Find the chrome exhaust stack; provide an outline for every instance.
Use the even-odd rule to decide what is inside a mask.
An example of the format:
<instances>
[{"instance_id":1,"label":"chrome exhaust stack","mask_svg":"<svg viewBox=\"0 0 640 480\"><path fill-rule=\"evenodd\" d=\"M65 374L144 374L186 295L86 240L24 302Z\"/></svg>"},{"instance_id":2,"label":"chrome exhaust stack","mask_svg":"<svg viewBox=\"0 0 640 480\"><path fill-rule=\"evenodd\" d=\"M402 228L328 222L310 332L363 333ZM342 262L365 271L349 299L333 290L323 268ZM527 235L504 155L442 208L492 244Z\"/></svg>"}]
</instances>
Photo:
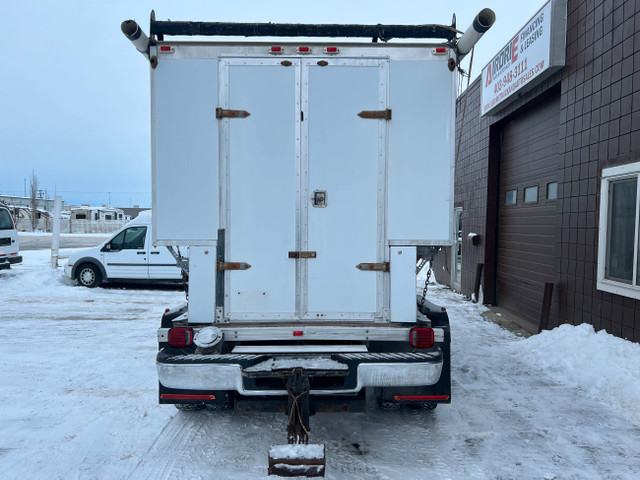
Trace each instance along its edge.
<instances>
[{"instance_id":1,"label":"chrome exhaust stack","mask_svg":"<svg viewBox=\"0 0 640 480\"><path fill-rule=\"evenodd\" d=\"M142 30L135 20L127 20L121 23L121 29L124 35L131 41L138 51L144 55L149 60L149 38Z\"/></svg>"},{"instance_id":2,"label":"chrome exhaust stack","mask_svg":"<svg viewBox=\"0 0 640 480\"><path fill-rule=\"evenodd\" d=\"M457 57L457 61L460 62L471 50L488 29L495 23L496 17L494 11L488 8L483 9L477 14L472 23L458 40L456 45Z\"/></svg>"}]
</instances>

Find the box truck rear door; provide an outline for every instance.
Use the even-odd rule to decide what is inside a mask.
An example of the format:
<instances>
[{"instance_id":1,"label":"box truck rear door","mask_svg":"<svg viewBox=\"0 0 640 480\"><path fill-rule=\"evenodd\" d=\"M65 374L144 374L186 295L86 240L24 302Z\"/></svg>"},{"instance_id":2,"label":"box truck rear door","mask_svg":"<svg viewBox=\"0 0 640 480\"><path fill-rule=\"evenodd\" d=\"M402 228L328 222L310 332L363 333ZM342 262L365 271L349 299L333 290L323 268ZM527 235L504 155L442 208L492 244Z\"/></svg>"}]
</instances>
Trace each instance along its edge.
<instances>
[{"instance_id":1,"label":"box truck rear door","mask_svg":"<svg viewBox=\"0 0 640 480\"><path fill-rule=\"evenodd\" d=\"M362 271L355 267L362 262L376 263L385 261L383 244L384 236L385 144L387 121L375 115L386 111L386 75L388 63L386 59L332 59L327 62L319 62L309 59L303 64L303 107L305 118L302 127L305 164L303 171L308 170L308 193L303 200L308 220L306 250L317 251L317 259L307 261L306 318L318 318L373 319L382 310L381 286L386 272ZM362 111L375 112L373 118L363 118L357 115Z\"/></svg>"},{"instance_id":2,"label":"box truck rear door","mask_svg":"<svg viewBox=\"0 0 640 480\"><path fill-rule=\"evenodd\" d=\"M249 320L291 318L296 316L296 261L288 257L288 251L296 251L296 203L298 196L299 176L297 170L299 154L299 61L283 62L281 58L228 58L220 61L220 105L223 109L248 111L249 116L242 118L222 118L219 124L223 155L221 159L226 178L222 192L223 218L228 230L225 257L228 262L246 262L252 266L247 270L225 272L225 310L227 318L234 320Z\"/></svg>"}]
</instances>

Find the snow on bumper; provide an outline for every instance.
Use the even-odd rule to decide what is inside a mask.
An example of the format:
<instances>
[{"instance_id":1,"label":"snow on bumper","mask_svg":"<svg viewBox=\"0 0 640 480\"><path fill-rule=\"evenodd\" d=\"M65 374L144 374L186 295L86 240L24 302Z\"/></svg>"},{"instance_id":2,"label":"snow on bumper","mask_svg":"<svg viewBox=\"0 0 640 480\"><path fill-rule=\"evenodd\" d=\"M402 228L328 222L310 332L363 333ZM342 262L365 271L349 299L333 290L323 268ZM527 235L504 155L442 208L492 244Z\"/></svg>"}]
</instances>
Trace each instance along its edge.
<instances>
[{"instance_id":1,"label":"snow on bumper","mask_svg":"<svg viewBox=\"0 0 640 480\"><path fill-rule=\"evenodd\" d=\"M310 394L315 395L350 394L357 393L365 387L400 387L427 386L436 384L440 378L443 366L442 351L420 353L350 354L332 355L331 359L344 365L346 381L344 387L330 388L311 388ZM252 355L228 355L208 356L194 355L170 357L159 354L157 364L159 380L163 386L174 389L206 391L219 390L231 390L247 396L278 395L286 395L286 390L257 388L247 380L247 362L254 362L264 361L264 356ZM230 357L226 363L223 357ZM234 357L239 361L233 364ZM335 371L342 372L342 368Z\"/></svg>"}]
</instances>

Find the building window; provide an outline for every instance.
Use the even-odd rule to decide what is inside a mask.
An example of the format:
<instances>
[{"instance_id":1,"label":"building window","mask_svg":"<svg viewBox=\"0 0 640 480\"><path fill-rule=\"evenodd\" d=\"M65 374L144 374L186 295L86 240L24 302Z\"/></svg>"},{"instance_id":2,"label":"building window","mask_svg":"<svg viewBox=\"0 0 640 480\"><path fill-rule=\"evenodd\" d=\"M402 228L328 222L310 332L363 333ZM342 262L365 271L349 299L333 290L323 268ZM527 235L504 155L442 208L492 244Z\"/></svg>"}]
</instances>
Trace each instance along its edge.
<instances>
[{"instance_id":1,"label":"building window","mask_svg":"<svg viewBox=\"0 0 640 480\"><path fill-rule=\"evenodd\" d=\"M525 188L524 191L524 203L537 203L538 199L538 186L536 185L534 186L530 186Z\"/></svg>"},{"instance_id":2,"label":"building window","mask_svg":"<svg viewBox=\"0 0 640 480\"><path fill-rule=\"evenodd\" d=\"M558 182L547 183L547 197L546 195L547 200L557 200Z\"/></svg>"},{"instance_id":3,"label":"building window","mask_svg":"<svg viewBox=\"0 0 640 480\"><path fill-rule=\"evenodd\" d=\"M517 189L512 189L514 190L510 190L506 191L506 195L505 204L508 205L516 205L517 201Z\"/></svg>"},{"instance_id":4,"label":"building window","mask_svg":"<svg viewBox=\"0 0 640 480\"><path fill-rule=\"evenodd\" d=\"M640 299L640 269L638 263L640 259L638 230L640 221L640 211L638 190L640 171L640 163L633 164L603 169L600 199L600 214L598 260L598 289L612 293Z\"/></svg>"}]
</instances>

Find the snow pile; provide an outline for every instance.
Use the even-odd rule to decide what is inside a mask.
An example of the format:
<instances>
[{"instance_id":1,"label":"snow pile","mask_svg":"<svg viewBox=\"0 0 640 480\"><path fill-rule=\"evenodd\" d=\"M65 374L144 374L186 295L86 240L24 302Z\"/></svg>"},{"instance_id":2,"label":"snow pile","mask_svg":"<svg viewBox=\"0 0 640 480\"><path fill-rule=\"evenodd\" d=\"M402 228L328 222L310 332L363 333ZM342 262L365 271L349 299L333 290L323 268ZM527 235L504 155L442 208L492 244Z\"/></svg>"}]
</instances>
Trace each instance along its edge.
<instances>
[{"instance_id":1,"label":"snow pile","mask_svg":"<svg viewBox=\"0 0 640 480\"><path fill-rule=\"evenodd\" d=\"M640 367L640 345L616 337L603 330L596 333L592 325L586 324L575 326L566 324L549 331L544 331L540 334L512 345L524 361L529 361L550 374L556 381L577 387L591 397L611 406L636 425L640 425L640 383L637 378Z\"/></svg>"}]
</instances>

